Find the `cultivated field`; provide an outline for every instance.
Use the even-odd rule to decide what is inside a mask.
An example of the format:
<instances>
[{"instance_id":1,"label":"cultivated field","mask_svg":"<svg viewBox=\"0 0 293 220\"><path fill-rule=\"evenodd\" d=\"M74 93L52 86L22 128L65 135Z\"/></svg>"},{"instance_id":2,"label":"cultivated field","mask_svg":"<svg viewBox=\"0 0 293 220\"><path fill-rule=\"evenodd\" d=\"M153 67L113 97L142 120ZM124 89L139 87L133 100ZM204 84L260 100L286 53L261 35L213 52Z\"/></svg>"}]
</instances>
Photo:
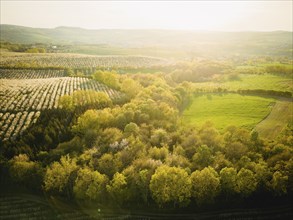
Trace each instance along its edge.
<instances>
[{"instance_id":1,"label":"cultivated field","mask_svg":"<svg viewBox=\"0 0 293 220\"><path fill-rule=\"evenodd\" d=\"M293 105L292 101L284 100L278 100L274 106L270 114L262 121L258 124L257 124L255 128L262 137L268 137L272 139L276 137L281 132L284 127L286 127L287 123L292 123L293 117Z\"/></svg>"},{"instance_id":2,"label":"cultivated field","mask_svg":"<svg viewBox=\"0 0 293 220\"><path fill-rule=\"evenodd\" d=\"M11 53L7 52L5 53L1 53L0 67L20 67L24 66L51 67L68 67L73 68L96 67L106 68L117 67L131 67L135 68L142 67L148 67L166 64L166 60L152 57L140 56L94 56L90 55L70 54L61 54L57 53L51 54L38 54L16 53Z\"/></svg>"},{"instance_id":3,"label":"cultivated field","mask_svg":"<svg viewBox=\"0 0 293 220\"><path fill-rule=\"evenodd\" d=\"M64 70L55 70L49 69L45 70L29 69L0 69L0 79L27 79L50 78L63 77L64 75Z\"/></svg>"},{"instance_id":4,"label":"cultivated field","mask_svg":"<svg viewBox=\"0 0 293 220\"><path fill-rule=\"evenodd\" d=\"M77 90L98 91L104 92L112 99L118 98L122 95L118 91L111 89L104 85L92 79L77 77L54 77L57 76L62 75L62 71L56 70L22 70L10 70L8 71L0 72L0 76L7 75L13 76L13 79L0 79L0 138L3 140L7 140L15 137L27 129L31 124L35 123L40 115L42 110L49 109L58 108L58 101L60 97L66 94L69 95ZM90 101L94 99L91 92L87 92L87 97L83 98Z\"/></svg>"},{"instance_id":5,"label":"cultivated field","mask_svg":"<svg viewBox=\"0 0 293 220\"><path fill-rule=\"evenodd\" d=\"M184 111L183 116L183 122L200 126L207 121L212 121L216 128L223 129L230 125L240 126L246 128L251 129L269 114L275 102L275 100L271 98L265 98L254 96L244 96L237 94L225 94L221 95L217 94L205 94L207 95L195 96L190 107Z\"/></svg>"}]
</instances>

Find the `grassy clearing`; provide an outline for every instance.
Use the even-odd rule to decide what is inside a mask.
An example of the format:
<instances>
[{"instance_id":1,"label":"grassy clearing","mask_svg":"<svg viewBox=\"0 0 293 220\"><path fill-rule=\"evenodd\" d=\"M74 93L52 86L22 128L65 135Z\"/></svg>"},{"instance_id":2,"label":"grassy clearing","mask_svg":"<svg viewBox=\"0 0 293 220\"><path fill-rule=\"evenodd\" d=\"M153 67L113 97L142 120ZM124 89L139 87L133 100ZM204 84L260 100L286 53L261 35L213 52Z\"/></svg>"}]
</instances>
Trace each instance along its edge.
<instances>
[{"instance_id":1,"label":"grassy clearing","mask_svg":"<svg viewBox=\"0 0 293 220\"><path fill-rule=\"evenodd\" d=\"M195 83L196 88L217 88L219 87L234 91L241 89L250 89L252 90L257 89L270 90L283 91L287 91L292 92L293 90L293 82L292 78L285 77L281 76L265 74L264 75L248 74L241 74L240 76L240 80L228 81L216 83L214 82Z\"/></svg>"},{"instance_id":2,"label":"grassy clearing","mask_svg":"<svg viewBox=\"0 0 293 220\"><path fill-rule=\"evenodd\" d=\"M234 125L244 127L248 129L251 129L255 127L255 125L265 118L270 112L271 108L275 101L275 99L269 98L265 98L253 96L244 96L237 94L227 94L223 95L215 94L207 94L209 95L195 96L190 107L183 112L183 123L187 123L201 126L205 122L209 120L213 122L216 128L223 129L229 125Z\"/></svg>"},{"instance_id":3,"label":"grassy clearing","mask_svg":"<svg viewBox=\"0 0 293 220\"><path fill-rule=\"evenodd\" d=\"M258 124L257 124L255 128L258 132L261 137L263 137L273 139L282 131L284 127L286 127L287 123L292 122L293 118L293 103L290 101L285 101L279 100L281 101L277 101L271 112L266 119L262 121Z\"/></svg>"}]
</instances>

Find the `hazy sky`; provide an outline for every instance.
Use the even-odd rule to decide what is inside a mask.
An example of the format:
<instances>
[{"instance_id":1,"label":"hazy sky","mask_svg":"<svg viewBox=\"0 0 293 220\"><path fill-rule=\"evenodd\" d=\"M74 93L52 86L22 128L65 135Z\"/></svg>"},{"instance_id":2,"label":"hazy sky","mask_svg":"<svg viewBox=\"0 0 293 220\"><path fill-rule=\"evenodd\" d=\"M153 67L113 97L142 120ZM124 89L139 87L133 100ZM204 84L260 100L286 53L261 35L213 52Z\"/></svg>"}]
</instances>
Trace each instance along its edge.
<instances>
[{"instance_id":1,"label":"hazy sky","mask_svg":"<svg viewBox=\"0 0 293 220\"><path fill-rule=\"evenodd\" d=\"M179 29L237 31L250 30L257 31L287 30L292 31L292 0L284 1L285 0L274 1L213 1L127 1L35 1L28 1L0 0L1 4L1 24L12 24L25 26L50 28L60 26L68 26L81 27L91 29L98 29L103 28L112 29L116 28L121 29Z\"/></svg>"}]
</instances>

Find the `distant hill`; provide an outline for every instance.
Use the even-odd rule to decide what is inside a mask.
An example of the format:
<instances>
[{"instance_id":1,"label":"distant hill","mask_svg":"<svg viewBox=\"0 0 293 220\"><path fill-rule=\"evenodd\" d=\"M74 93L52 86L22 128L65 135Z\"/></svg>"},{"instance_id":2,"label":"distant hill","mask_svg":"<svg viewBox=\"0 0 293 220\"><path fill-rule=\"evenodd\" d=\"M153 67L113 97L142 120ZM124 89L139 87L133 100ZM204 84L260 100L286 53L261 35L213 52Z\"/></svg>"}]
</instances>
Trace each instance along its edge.
<instances>
[{"instance_id":1,"label":"distant hill","mask_svg":"<svg viewBox=\"0 0 293 220\"><path fill-rule=\"evenodd\" d=\"M0 40L15 43L41 43L86 45L109 45L117 47L130 48L150 48L154 47L165 48L174 48L186 51L198 52L199 53L210 51L214 53L230 52L234 54L243 54L280 55L286 55L290 56L292 52L292 32L279 31L271 32L220 32L198 31L160 30L128 30L104 29L94 30L72 27L59 27L50 29L46 28L35 28L11 25L1 24L0 29L1 33Z\"/></svg>"}]
</instances>

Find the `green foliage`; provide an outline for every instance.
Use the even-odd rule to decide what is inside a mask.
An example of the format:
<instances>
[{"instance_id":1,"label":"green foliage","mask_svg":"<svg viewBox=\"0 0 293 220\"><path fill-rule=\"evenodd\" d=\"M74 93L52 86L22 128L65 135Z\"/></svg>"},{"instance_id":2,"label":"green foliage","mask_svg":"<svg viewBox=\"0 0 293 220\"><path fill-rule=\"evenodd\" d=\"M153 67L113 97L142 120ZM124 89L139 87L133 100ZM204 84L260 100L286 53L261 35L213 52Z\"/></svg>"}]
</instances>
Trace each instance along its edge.
<instances>
[{"instance_id":1,"label":"green foliage","mask_svg":"<svg viewBox=\"0 0 293 220\"><path fill-rule=\"evenodd\" d=\"M44 179L44 189L47 191L55 191L62 193L66 193L69 197L71 194L73 180L72 178L75 172L77 171L78 167L76 163L76 159L74 157L73 159L68 156L70 155L66 155L61 157L60 162L54 162L47 168Z\"/></svg>"},{"instance_id":2,"label":"green foliage","mask_svg":"<svg viewBox=\"0 0 293 220\"><path fill-rule=\"evenodd\" d=\"M212 154L212 150L208 147L206 145L202 145L196 149L196 152L192 158L193 164L195 169L199 169L200 170L207 166L211 165L211 164L213 160Z\"/></svg>"},{"instance_id":3,"label":"green foliage","mask_svg":"<svg viewBox=\"0 0 293 220\"><path fill-rule=\"evenodd\" d=\"M238 194L239 192L242 197L247 197L253 193L254 192L255 192L257 185L257 180L254 173L250 170L243 168L241 168L237 175L237 188Z\"/></svg>"},{"instance_id":4,"label":"green foliage","mask_svg":"<svg viewBox=\"0 0 293 220\"><path fill-rule=\"evenodd\" d=\"M113 200L119 204L121 204L125 201L127 200L127 182L126 177L122 174L117 172L113 177L113 178L110 182L106 187Z\"/></svg>"},{"instance_id":5,"label":"green foliage","mask_svg":"<svg viewBox=\"0 0 293 220\"><path fill-rule=\"evenodd\" d=\"M112 101L111 100L107 94L103 92L98 92L90 90L76 90L78 91L74 91L71 95L65 95L59 98L59 106L64 109L68 111L72 111L75 109L79 109L84 108L82 109L93 108L103 108L108 107L112 105Z\"/></svg>"},{"instance_id":6,"label":"green foliage","mask_svg":"<svg viewBox=\"0 0 293 220\"><path fill-rule=\"evenodd\" d=\"M210 80L221 74L226 71L228 71L231 67L227 64L228 63L203 60L202 61L186 62L181 62L177 64L174 69L175 69L171 74L173 80L177 82L189 81L190 82L201 82Z\"/></svg>"},{"instance_id":7,"label":"green foliage","mask_svg":"<svg viewBox=\"0 0 293 220\"><path fill-rule=\"evenodd\" d=\"M48 49L48 45L44 44L36 43L38 44L23 44L8 42L4 42L1 40L0 44L0 48L3 49L7 49L8 51L17 52L35 53L46 53L47 49Z\"/></svg>"},{"instance_id":8,"label":"green foliage","mask_svg":"<svg viewBox=\"0 0 293 220\"><path fill-rule=\"evenodd\" d=\"M84 134L89 130L98 130L102 127L104 127L109 124L110 124L113 119L113 116L109 110L108 108L101 110L88 110L78 118L77 123L77 124L72 127L73 131L79 134Z\"/></svg>"},{"instance_id":9,"label":"green foliage","mask_svg":"<svg viewBox=\"0 0 293 220\"><path fill-rule=\"evenodd\" d=\"M129 98L134 98L142 89L142 87L139 82L136 81L130 78L127 78L123 79L123 80L121 84L121 92L125 93Z\"/></svg>"},{"instance_id":10,"label":"green foliage","mask_svg":"<svg viewBox=\"0 0 293 220\"><path fill-rule=\"evenodd\" d=\"M184 169L180 168L165 166L160 166L153 175L150 182L150 188L152 196L157 203L162 206L168 203L173 203L174 206L178 205L180 206L184 206L188 204L191 196L191 181L187 173Z\"/></svg>"},{"instance_id":11,"label":"green foliage","mask_svg":"<svg viewBox=\"0 0 293 220\"><path fill-rule=\"evenodd\" d=\"M73 92L72 96L74 104L75 105L79 106L86 105L93 106L97 108L102 108L110 106L112 103L111 99L110 99L106 93L102 92L98 92L89 90L85 91L84 90L81 90Z\"/></svg>"},{"instance_id":12,"label":"green foliage","mask_svg":"<svg viewBox=\"0 0 293 220\"><path fill-rule=\"evenodd\" d=\"M240 142L233 142L226 145L226 149L225 154L228 159L235 162L239 160L242 156L246 154L248 150L247 146L243 144Z\"/></svg>"},{"instance_id":13,"label":"green foliage","mask_svg":"<svg viewBox=\"0 0 293 220\"><path fill-rule=\"evenodd\" d=\"M134 136L138 135L139 131L139 128L137 124L132 122L131 122L125 126L124 131L124 135L127 136L134 135Z\"/></svg>"},{"instance_id":14,"label":"green foliage","mask_svg":"<svg viewBox=\"0 0 293 220\"><path fill-rule=\"evenodd\" d=\"M65 76L73 76L74 75L74 71L70 68L65 68L64 72Z\"/></svg>"},{"instance_id":15,"label":"green foliage","mask_svg":"<svg viewBox=\"0 0 293 220\"><path fill-rule=\"evenodd\" d=\"M87 167L80 169L77 173L77 177L74 184L73 191L76 198L84 200L90 200L102 202L104 200L105 196L106 188L106 184L108 183L108 179L106 175L102 175L97 171L93 171L91 170Z\"/></svg>"},{"instance_id":16,"label":"green foliage","mask_svg":"<svg viewBox=\"0 0 293 220\"><path fill-rule=\"evenodd\" d=\"M29 49L28 49L24 52L29 53L46 53L46 49L44 48L31 48Z\"/></svg>"},{"instance_id":17,"label":"green foliage","mask_svg":"<svg viewBox=\"0 0 293 220\"><path fill-rule=\"evenodd\" d=\"M149 149L149 154L152 159L164 161L168 155L169 152L167 147L157 148L158 147L153 147Z\"/></svg>"},{"instance_id":18,"label":"green foliage","mask_svg":"<svg viewBox=\"0 0 293 220\"><path fill-rule=\"evenodd\" d=\"M179 101L178 106L180 112L182 112L182 111L190 106L192 102L192 92L191 94L192 88L192 84L185 81L185 82L182 83L178 85L175 89L176 94Z\"/></svg>"},{"instance_id":19,"label":"green foliage","mask_svg":"<svg viewBox=\"0 0 293 220\"><path fill-rule=\"evenodd\" d=\"M105 174L109 177L113 177L113 176L118 170L117 164L114 162L114 158L112 154L108 153L104 154L103 154L101 158L99 158L98 163L98 169L101 173Z\"/></svg>"},{"instance_id":20,"label":"green foliage","mask_svg":"<svg viewBox=\"0 0 293 220\"><path fill-rule=\"evenodd\" d=\"M146 169L142 169L144 170L141 170L137 173L132 173L132 175L133 176L129 177L134 179L131 179L131 183L136 185L134 189L136 191L132 193L135 194L139 194L142 199L145 202L143 203L147 203L150 196L149 186L150 180L150 171Z\"/></svg>"},{"instance_id":21,"label":"green foliage","mask_svg":"<svg viewBox=\"0 0 293 220\"><path fill-rule=\"evenodd\" d=\"M99 112L95 110L87 110L83 115L79 117L76 125L74 126L73 127L73 131L78 133L85 134L87 130L91 129L95 130L99 129L100 126L99 121Z\"/></svg>"},{"instance_id":22,"label":"green foliage","mask_svg":"<svg viewBox=\"0 0 293 220\"><path fill-rule=\"evenodd\" d=\"M131 200L137 202L141 202L149 204L150 198L151 198L151 194L149 186L151 178L157 168L162 165L162 162L160 161L147 158L140 158L133 161L132 165L128 166L127 168L123 170L123 174L126 176L128 184L129 189L128 193Z\"/></svg>"},{"instance_id":23,"label":"green foliage","mask_svg":"<svg viewBox=\"0 0 293 220\"><path fill-rule=\"evenodd\" d=\"M273 177L271 181L271 187L273 190L274 194L280 196L287 193L288 177L281 172L280 171L276 171L275 173L274 171Z\"/></svg>"},{"instance_id":24,"label":"green foliage","mask_svg":"<svg viewBox=\"0 0 293 220\"><path fill-rule=\"evenodd\" d=\"M257 182L257 189L261 191L262 190L267 191L268 187L269 189L270 184L269 184L272 177L272 173L268 166L267 162L260 160L259 163L254 164L253 169L255 173L255 175Z\"/></svg>"},{"instance_id":25,"label":"green foliage","mask_svg":"<svg viewBox=\"0 0 293 220\"><path fill-rule=\"evenodd\" d=\"M165 130L161 128L159 129L154 130L151 136L151 138L150 142L155 146L163 146L167 144L168 144L168 135L166 131L167 130Z\"/></svg>"},{"instance_id":26,"label":"green foliage","mask_svg":"<svg viewBox=\"0 0 293 220\"><path fill-rule=\"evenodd\" d=\"M190 170L191 164L187 158L181 155L179 155L175 153L171 154L168 154L167 158L165 160L165 164L169 166L180 167L186 169L188 171Z\"/></svg>"},{"instance_id":27,"label":"green foliage","mask_svg":"<svg viewBox=\"0 0 293 220\"><path fill-rule=\"evenodd\" d=\"M63 95L63 96L59 98L59 104L60 108L66 109L68 111L72 111L74 108L75 107L74 104L72 96L68 95Z\"/></svg>"},{"instance_id":28,"label":"green foliage","mask_svg":"<svg viewBox=\"0 0 293 220\"><path fill-rule=\"evenodd\" d=\"M29 187L32 187L32 189L40 189L40 186L42 182L43 174L43 170L40 164L37 162L30 161L29 157L25 154L21 154L17 156L10 160L10 167L9 172L10 170L11 177L14 181L18 183L23 184Z\"/></svg>"},{"instance_id":29,"label":"green foliage","mask_svg":"<svg viewBox=\"0 0 293 220\"><path fill-rule=\"evenodd\" d=\"M76 136L74 138L69 141L58 144L57 148L54 149L50 152L54 154L61 155L68 154L74 152L82 152L83 148L83 144L80 138Z\"/></svg>"},{"instance_id":30,"label":"green foliage","mask_svg":"<svg viewBox=\"0 0 293 220\"><path fill-rule=\"evenodd\" d=\"M118 129L113 127L109 127L100 132L99 136L96 141L96 144L100 146L104 146L105 150L103 152L110 150L114 152L115 152L122 149L124 144L120 144L121 141L122 143L123 136L122 132Z\"/></svg>"},{"instance_id":31,"label":"green foliage","mask_svg":"<svg viewBox=\"0 0 293 220\"><path fill-rule=\"evenodd\" d=\"M97 81L106 85L110 87L111 88L119 90L121 87L119 81L118 75L117 72L113 71L104 71L98 70L92 75L93 79L97 80Z\"/></svg>"},{"instance_id":32,"label":"green foliage","mask_svg":"<svg viewBox=\"0 0 293 220\"><path fill-rule=\"evenodd\" d=\"M201 205L202 204L209 203L213 202L215 198L219 192L220 188L220 179L216 171L211 167L207 167L202 170L201 171L197 170L191 174L192 190L192 195L195 199L197 203L197 204Z\"/></svg>"},{"instance_id":33,"label":"green foliage","mask_svg":"<svg viewBox=\"0 0 293 220\"><path fill-rule=\"evenodd\" d=\"M230 168L226 167L220 171L220 177L221 189L224 195L229 196L233 196L237 191L237 172L235 168L231 167Z\"/></svg>"},{"instance_id":34,"label":"green foliage","mask_svg":"<svg viewBox=\"0 0 293 220\"><path fill-rule=\"evenodd\" d=\"M271 65L267 65L266 67L266 71L267 73L279 75L292 76L293 70L293 69L292 65L284 65L278 64L275 64Z\"/></svg>"}]
</instances>

